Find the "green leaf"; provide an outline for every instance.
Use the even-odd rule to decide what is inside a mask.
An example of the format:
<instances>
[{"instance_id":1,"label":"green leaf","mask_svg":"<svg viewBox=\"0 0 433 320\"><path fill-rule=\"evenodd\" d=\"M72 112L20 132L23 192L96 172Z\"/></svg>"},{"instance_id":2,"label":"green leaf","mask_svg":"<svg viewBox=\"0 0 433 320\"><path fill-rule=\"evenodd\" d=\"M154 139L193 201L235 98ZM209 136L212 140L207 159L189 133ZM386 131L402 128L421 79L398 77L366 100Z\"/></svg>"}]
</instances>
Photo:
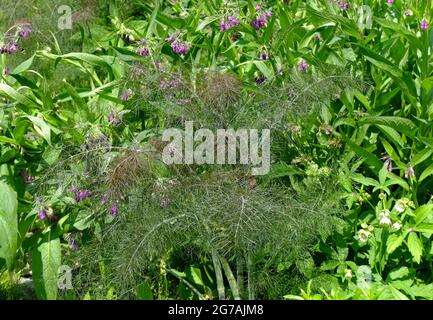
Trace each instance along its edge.
<instances>
[{"instance_id":1,"label":"green leaf","mask_svg":"<svg viewBox=\"0 0 433 320\"><path fill-rule=\"evenodd\" d=\"M2 181L0 183L0 257L5 259L8 270L12 270L13 269L15 257L17 249L18 235L18 224L17 207L18 203L17 198L17 194L9 185Z\"/></svg>"},{"instance_id":2,"label":"green leaf","mask_svg":"<svg viewBox=\"0 0 433 320\"><path fill-rule=\"evenodd\" d=\"M51 300L55 300L57 296L58 284L58 271L61 264L61 251L60 240L56 231L51 230L45 234L39 246L35 247L33 251L32 262L32 266L34 285L38 299Z\"/></svg>"},{"instance_id":3,"label":"green leaf","mask_svg":"<svg viewBox=\"0 0 433 320\"><path fill-rule=\"evenodd\" d=\"M421 240L420 240L415 232L410 232L412 233L409 233L407 244L409 251L412 255L416 263L420 263L423 249L423 246Z\"/></svg>"},{"instance_id":4,"label":"green leaf","mask_svg":"<svg viewBox=\"0 0 433 320\"><path fill-rule=\"evenodd\" d=\"M32 116L26 116L33 124L35 129L37 133L43 137L48 143L50 146L51 144L51 130L47 123L41 118Z\"/></svg>"},{"instance_id":5,"label":"green leaf","mask_svg":"<svg viewBox=\"0 0 433 320\"><path fill-rule=\"evenodd\" d=\"M351 174L351 179L366 186L374 186L379 187L380 185L377 181L371 178L365 177L363 175L359 174L353 174L352 176Z\"/></svg>"},{"instance_id":6,"label":"green leaf","mask_svg":"<svg viewBox=\"0 0 433 320\"><path fill-rule=\"evenodd\" d=\"M425 233L433 234L433 224L423 223L416 227L416 231L420 232Z\"/></svg>"},{"instance_id":7,"label":"green leaf","mask_svg":"<svg viewBox=\"0 0 433 320\"><path fill-rule=\"evenodd\" d=\"M266 65L266 64L261 61L254 61L254 63L257 67L268 80L269 80L273 79L274 75L274 74Z\"/></svg>"},{"instance_id":8,"label":"green leaf","mask_svg":"<svg viewBox=\"0 0 433 320\"><path fill-rule=\"evenodd\" d=\"M432 164L426 168L422 173L418 181L419 183L421 182L428 177L433 174L433 164Z\"/></svg>"},{"instance_id":9,"label":"green leaf","mask_svg":"<svg viewBox=\"0 0 433 320\"><path fill-rule=\"evenodd\" d=\"M360 119L359 122L361 124L366 124L381 125L390 127L411 137L415 135L416 125L412 121L406 118L397 117L391 116L368 116Z\"/></svg>"},{"instance_id":10,"label":"green leaf","mask_svg":"<svg viewBox=\"0 0 433 320\"><path fill-rule=\"evenodd\" d=\"M431 204L429 205L424 205L417 208L413 213L415 217L416 226L422 222L429 216L433 213L433 205Z\"/></svg>"},{"instance_id":11,"label":"green leaf","mask_svg":"<svg viewBox=\"0 0 433 320\"><path fill-rule=\"evenodd\" d=\"M14 69L11 73L12 74L18 74L23 72L29 69L33 62L35 55L35 54L30 57L30 58L23 62Z\"/></svg>"},{"instance_id":12,"label":"green leaf","mask_svg":"<svg viewBox=\"0 0 433 320\"><path fill-rule=\"evenodd\" d=\"M346 140L346 142L347 146L351 149L359 156L363 158L366 164L373 167L375 172L379 172L379 170L383 167L383 163L373 154L367 150L361 147L352 141L350 140Z\"/></svg>"},{"instance_id":13,"label":"green leaf","mask_svg":"<svg viewBox=\"0 0 433 320\"><path fill-rule=\"evenodd\" d=\"M153 300L153 294L149 282L146 280L137 286L136 291L136 295L138 300Z\"/></svg>"},{"instance_id":14,"label":"green leaf","mask_svg":"<svg viewBox=\"0 0 433 320\"><path fill-rule=\"evenodd\" d=\"M39 108L38 104L37 104L33 101L16 90L8 85L0 83L0 96L3 96L14 101L16 101L25 106L26 106L30 108Z\"/></svg>"},{"instance_id":15,"label":"green leaf","mask_svg":"<svg viewBox=\"0 0 433 320\"><path fill-rule=\"evenodd\" d=\"M421 163L425 160L430 157L433 152L433 150L430 148L426 148L416 154L415 154L410 162L413 166L415 166Z\"/></svg>"},{"instance_id":16,"label":"green leaf","mask_svg":"<svg viewBox=\"0 0 433 320\"><path fill-rule=\"evenodd\" d=\"M410 273L408 268L404 266L397 269L392 270L388 275L388 277L390 280L394 280L401 279L409 275L409 273Z\"/></svg>"},{"instance_id":17,"label":"green leaf","mask_svg":"<svg viewBox=\"0 0 433 320\"><path fill-rule=\"evenodd\" d=\"M387 253L390 254L394 252L398 247L400 247L404 239L404 236L402 235L391 234L388 238L387 241Z\"/></svg>"}]
</instances>

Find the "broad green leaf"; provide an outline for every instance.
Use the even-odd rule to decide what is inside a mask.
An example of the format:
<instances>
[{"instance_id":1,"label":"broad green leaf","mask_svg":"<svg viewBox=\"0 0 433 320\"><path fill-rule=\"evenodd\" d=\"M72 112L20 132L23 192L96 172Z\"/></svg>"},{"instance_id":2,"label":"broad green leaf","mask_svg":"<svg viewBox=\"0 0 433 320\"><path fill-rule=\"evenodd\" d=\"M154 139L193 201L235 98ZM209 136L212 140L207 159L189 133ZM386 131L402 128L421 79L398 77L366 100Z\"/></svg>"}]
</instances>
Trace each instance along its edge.
<instances>
[{"instance_id":1,"label":"broad green leaf","mask_svg":"<svg viewBox=\"0 0 433 320\"><path fill-rule=\"evenodd\" d=\"M51 144L51 130L47 123L41 118L32 116L26 116L33 124L35 129L37 133L43 137L48 143L50 146Z\"/></svg>"},{"instance_id":2,"label":"broad green leaf","mask_svg":"<svg viewBox=\"0 0 433 320\"><path fill-rule=\"evenodd\" d=\"M37 104L33 101L13 88L6 84L0 83L0 96L3 96L14 101L16 101L23 105L28 107L29 108L39 108L38 104Z\"/></svg>"},{"instance_id":3,"label":"broad green leaf","mask_svg":"<svg viewBox=\"0 0 433 320\"><path fill-rule=\"evenodd\" d=\"M404 239L404 236L402 235L392 234L388 237L387 242L387 253L390 254L394 252L398 247L400 247Z\"/></svg>"},{"instance_id":4,"label":"broad green leaf","mask_svg":"<svg viewBox=\"0 0 433 320\"><path fill-rule=\"evenodd\" d=\"M373 167L375 172L378 173L381 168L383 167L383 163L373 154L350 140L346 140L346 143L349 148L353 150L356 154L364 159L365 163L369 164L368 165Z\"/></svg>"},{"instance_id":5,"label":"broad green leaf","mask_svg":"<svg viewBox=\"0 0 433 320\"><path fill-rule=\"evenodd\" d=\"M409 251L412 255L414 259L415 262L420 263L423 249L422 241L420 240L415 232L411 232L408 237L407 244Z\"/></svg>"},{"instance_id":6,"label":"broad green leaf","mask_svg":"<svg viewBox=\"0 0 433 320\"><path fill-rule=\"evenodd\" d=\"M433 150L430 148L425 148L413 156L412 160L409 162L414 166L415 166L421 163L430 157L433 152Z\"/></svg>"},{"instance_id":7,"label":"broad green leaf","mask_svg":"<svg viewBox=\"0 0 433 320\"><path fill-rule=\"evenodd\" d=\"M5 181L0 181L0 257L5 259L8 270L12 270L13 269L15 257L17 249L18 235L18 224L17 207L18 203L17 198L17 194Z\"/></svg>"},{"instance_id":8,"label":"broad green leaf","mask_svg":"<svg viewBox=\"0 0 433 320\"><path fill-rule=\"evenodd\" d=\"M378 187L380 186L379 182L371 178L365 177L363 175L359 174L353 174L352 176L351 174L351 179L357 182L367 186L374 186Z\"/></svg>"},{"instance_id":9,"label":"broad green leaf","mask_svg":"<svg viewBox=\"0 0 433 320\"><path fill-rule=\"evenodd\" d=\"M61 251L60 240L56 231L51 230L45 234L41 243L33 249L32 266L34 285L38 299L49 300L55 300L57 296L58 286L58 273L61 263Z\"/></svg>"},{"instance_id":10,"label":"broad green leaf","mask_svg":"<svg viewBox=\"0 0 433 320\"><path fill-rule=\"evenodd\" d=\"M429 205L424 205L417 208L413 213L415 217L415 221L417 225L424 221L427 217L433 214L433 205L431 204Z\"/></svg>"},{"instance_id":11,"label":"broad green leaf","mask_svg":"<svg viewBox=\"0 0 433 320\"><path fill-rule=\"evenodd\" d=\"M274 75L274 73L268 68L264 62L260 61L254 61L254 63L257 67L268 80L269 80L273 79Z\"/></svg>"},{"instance_id":12,"label":"broad green leaf","mask_svg":"<svg viewBox=\"0 0 433 320\"><path fill-rule=\"evenodd\" d=\"M18 74L23 72L29 69L33 62L35 55L35 54L30 57L30 58L23 62L14 69L11 73L12 74Z\"/></svg>"},{"instance_id":13,"label":"broad green leaf","mask_svg":"<svg viewBox=\"0 0 433 320\"><path fill-rule=\"evenodd\" d=\"M153 300L153 294L149 282L146 280L137 286L136 291L136 295L138 300Z\"/></svg>"},{"instance_id":14,"label":"broad green leaf","mask_svg":"<svg viewBox=\"0 0 433 320\"><path fill-rule=\"evenodd\" d=\"M421 182L428 177L433 174L433 164L432 164L428 166L422 173L418 181L419 183Z\"/></svg>"},{"instance_id":15,"label":"broad green leaf","mask_svg":"<svg viewBox=\"0 0 433 320\"><path fill-rule=\"evenodd\" d=\"M401 279L409 275L409 269L405 266L395 269L389 272L388 277L390 280L394 280Z\"/></svg>"},{"instance_id":16,"label":"broad green leaf","mask_svg":"<svg viewBox=\"0 0 433 320\"><path fill-rule=\"evenodd\" d=\"M391 116L367 116L359 120L359 124L365 124L382 125L390 127L409 136L414 136L414 131L417 127L412 121L406 118L397 117Z\"/></svg>"},{"instance_id":17,"label":"broad green leaf","mask_svg":"<svg viewBox=\"0 0 433 320\"><path fill-rule=\"evenodd\" d=\"M416 231L420 232L425 233L433 234L433 224L423 223L422 223L416 227Z\"/></svg>"}]
</instances>

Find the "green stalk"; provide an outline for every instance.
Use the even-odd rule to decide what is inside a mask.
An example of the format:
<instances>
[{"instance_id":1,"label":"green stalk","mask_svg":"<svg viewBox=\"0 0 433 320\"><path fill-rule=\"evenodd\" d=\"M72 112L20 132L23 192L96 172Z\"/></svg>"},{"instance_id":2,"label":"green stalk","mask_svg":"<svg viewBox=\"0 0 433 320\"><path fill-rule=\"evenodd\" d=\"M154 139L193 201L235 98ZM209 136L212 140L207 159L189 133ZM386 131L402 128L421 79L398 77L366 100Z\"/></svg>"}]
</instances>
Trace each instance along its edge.
<instances>
[{"instance_id":1,"label":"green stalk","mask_svg":"<svg viewBox=\"0 0 433 320\"><path fill-rule=\"evenodd\" d=\"M244 269L244 261L242 257L240 256L238 256L237 261L237 285L239 290L239 294L243 299L244 293L244 275L243 277Z\"/></svg>"},{"instance_id":2,"label":"green stalk","mask_svg":"<svg viewBox=\"0 0 433 320\"><path fill-rule=\"evenodd\" d=\"M219 300L225 300L225 290L222 272L221 265L218 255L218 254L214 248L213 247L211 251L213 263L215 271L217 285L218 297Z\"/></svg>"},{"instance_id":3,"label":"green stalk","mask_svg":"<svg viewBox=\"0 0 433 320\"><path fill-rule=\"evenodd\" d=\"M248 251L247 256L247 266L248 284L248 299L251 300L255 300L255 295L253 286L252 281L252 269L253 269L251 257Z\"/></svg>"},{"instance_id":4,"label":"green stalk","mask_svg":"<svg viewBox=\"0 0 433 320\"><path fill-rule=\"evenodd\" d=\"M227 261L224 257L220 257L220 261L223 268L226 276L228 280L234 299L235 300L241 300L239 292L239 288L238 288L236 280L230 267Z\"/></svg>"}]
</instances>

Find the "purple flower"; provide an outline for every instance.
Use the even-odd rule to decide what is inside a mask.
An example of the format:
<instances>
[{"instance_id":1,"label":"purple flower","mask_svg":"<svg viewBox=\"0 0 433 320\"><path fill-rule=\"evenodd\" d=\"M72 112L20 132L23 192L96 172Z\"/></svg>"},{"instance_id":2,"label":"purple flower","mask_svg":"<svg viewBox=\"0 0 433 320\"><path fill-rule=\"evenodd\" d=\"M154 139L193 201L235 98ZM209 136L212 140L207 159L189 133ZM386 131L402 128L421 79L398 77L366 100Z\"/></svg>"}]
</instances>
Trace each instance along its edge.
<instances>
[{"instance_id":1,"label":"purple flower","mask_svg":"<svg viewBox=\"0 0 433 320\"><path fill-rule=\"evenodd\" d=\"M101 200L101 205L104 206L106 205L107 201L105 197L104 196Z\"/></svg>"},{"instance_id":2,"label":"purple flower","mask_svg":"<svg viewBox=\"0 0 433 320\"><path fill-rule=\"evenodd\" d=\"M387 3L392 5L394 2L394 0L387 0Z\"/></svg>"},{"instance_id":3,"label":"purple flower","mask_svg":"<svg viewBox=\"0 0 433 320\"><path fill-rule=\"evenodd\" d=\"M160 208L163 209L167 207L171 202L172 201L168 198L164 198L160 203Z\"/></svg>"},{"instance_id":4,"label":"purple flower","mask_svg":"<svg viewBox=\"0 0 433 320\"><path fill-rule=\"evenodd\" d=\"M140 47L136 49L136 51L139 55L143 57L147 57L148 56L150 52L148 48L142 47Z\"/></svg>"},{"instance_id":5,"label":"purple flower","mask_svg":"<svg viewBox=\"0 0 433 320\"><path fill-rule=\"evenodd\" d=\"M73 238L71 237L69 238L68 239L68 244L71 250L75 250L79 248L78 242Z\"/></svg>"},{"instance_id":6,"label":"purple flower","mask_svg":"<svg viewBox=\"0 0 433 320\"><path fill-rule=\"evenodd\" d=\"M109 210L109 212L111 216L116 217L118 214L119 213L118 210L117 206L114 204L112 204Z\"/></svg>"},{"instance_id":7,"label":"purple flower","mask_svg":"<svg viewBox=\"0 0 433 320\"><path fill-rule=\"evenodd\" d=\"M259 17L255 17L253 21L253 25L254 29L259 29L266 25L267 21L266 16L257 16Z\"/></svg>"},{"instance_id":8,"label":"purple flower","mask_svg":"<svg viewBox=\"0 0 433 320\"><path fill-rule=\"evenodd\" d=\"M179 55L182 55L186 54L187 50L187 48L185 44L183 43L181 43L177 40L175 40L172 44L172 48L173 52Z\"/></svg>"},{"instance_id":9,"label":"purple flower","mask_svg":"<svg viewBox=\"0 0 433 320\"><path fill-rule=\"evenodd\" d=\"M76 188L74 185L72 185L70 191L71 193L75 193L77 189Z\"/></svg>"},{"instance_id":10,"label":"purple flower","mask_svg":"<svg viewBox=\"0 0 433 320\"><path fill-rule=\"evenodd\" d=\"M24 183L26 184L30 184L34 182L35 181L35 177L31 175L27 176L25 176L24 179Z\"/></svg>"},{"instance_id":11,"label":"purple flower","mask_svg":"<svg viewBox=\"0 0 433 320\"><path fill-rule=\"evenodd\" d=\"M261 51L259 55L259 60L262 61L263 59L263 55Z\"/></svg>"},{"instance_id":12,"label":"purple flower","mask_svg":"<svg viewBox=\"0 0 433 320\"><path fill-rule=\"evenodd\" d=\"M233 16L230 15L226 18L228 19L230 28L240 26L240 24L237 19Z\"/></svg>"},{"instance_id":13,"label":"purple flower","mask_svg":"<svg viewBox=\"0 0 433 320\"><path fill-rule=\"evenodd\" d=\"M22 27L22 28L19 33L19 37L24 39L25 38L32 33L32 29L30 25L29 25Z\"/></svg>"},{"instance_id":14,"label":"purple flower","mask_svg":"<svg viewBox=\"0 0 433 320\"><path fill-rule=\"evenodd\" d=\"M42 211L41 209L38 213L38 218L43 221L47 219L48 217L47 213L46 211L42 209Z\"/></svg>"},{"instance_id":15,"label":"purple flower","mask_svg":"<svg viewBox=\"0 0 433 320\"><path fill-rule=\"evenodd\" d=\"M261 7L260 5L256 5L255 8L256 11L258 11L262 8Z\"/></svg>"},{"instance_id":16,"label":"purple flower","mask_svg":"<svg viewBox=\"0 0 433 320\"><path fill-rule=\"evenodd\" d=\"M86 189L87 190L83 190L75 191L74 200L78 203L83 201L92 195L92 193L91 191Z\"/></svg>"},{"instance_id":17,"label":"purple flower","mask_svg":"<svg viewBox=\"0 0 433 320\"><path fill-rule=\"evenodd\" d=\"M18 49L18 45L17 41L14 40L10 42L9 47L8 49L7 47L7 53L10 54L14 54L16 53Z\"/></svg>"},{"instance_id":18,"label":"purple flower","mask_svg":"<svg viewBox=\"0 0 433 320\"><path fill-rule=\"evenodd\" d=\"M386 155L380 159L384 162L384 165L387 169L388 172L392 172L393 168L392 161L391 157L389 155Z\"/></svg>"},{"instance_id":19,"label":"purple flower","mask_svg":"<svg viewBox=\"0 0 433 320\"><path fill-rule=\"evenodd\" d=\"M262 75L263 76L256 77L255 80L258 85L260 85L264 83L267 79L266 77Z\"/></svg>"},{"instance_id":20,"label":"purple flower","mask_svg":"<svg viewBox=\"0 0 433 320\"><path fill-rule=\"evenodd\" d=\"M428 21L424 19L425 20L421 21L420 26L421 30L427 30L429 26Z\"/></svg>"},{"instance_id":21,"label":"purple flower","mask_svg":"<svg viewBox=\"0 0 433 320\"><path fill-rule=\"evenodd\" d=\"M269 11L265 11L265 15L267 18L271 18L272 17L272 13Z\"/></svg>"},{"instance_id":22,"label":"purple flower","mask_svg":"<svg viewBox=\"0 0 433 320\"><path fill-rule=\"evenodd\" d=\"M111 122L114 120L114 116L111 112L108 116L108 121Z\"/></svg>"},{"instance_id":23,"label":"purple flower","mask_svg":"<svg viewBox=\"0 0 433 320\"><path fill-rule=\"evenodd\" d=\"M267 51L265 54L265 60L269 60L269 54Z\"/></svg>"},{"instance_id":24,"label":"purple flower","mask_svg":"<svg viewBox=\"0 0 433 320\"><path fill-rule=\"evenodd\" d=\"M120 96L120 98L123 102L124 101L128 100L131 94L131 92L128 88L128 90L124 90Z\"/></svg>"},{"instance_id":25,"label":"purple flower","mask_svg":"<svg viewBox=\"0 0 433 320\"><path fill-rule=\"evenodd\" d=\"M307 71L309 67L308 63L304 60L302 60L298 63L297 68L298 66L298 71L303 72Z\"/></svg>"},{"instance_id":26,"label":"purple flower","mask_svg":"<svg viewBox=\"0 0 433 320\"><path fill-rule=\"evenodd\" d=\"M415 174L413 166L410 163L405 171L404 176L407 180L409 177L414 178L415 176Z\"/></svg>"},{"instance_id":27,"label":"purple flower","mask_svg":"<svg viewBox=\"0 0 433 320\"><path fill-rule=\"evenodd\" d=\"M172 43L174 40L175 33L173 33L167 38L167 42Z\"/></svg>"}]
</instances>

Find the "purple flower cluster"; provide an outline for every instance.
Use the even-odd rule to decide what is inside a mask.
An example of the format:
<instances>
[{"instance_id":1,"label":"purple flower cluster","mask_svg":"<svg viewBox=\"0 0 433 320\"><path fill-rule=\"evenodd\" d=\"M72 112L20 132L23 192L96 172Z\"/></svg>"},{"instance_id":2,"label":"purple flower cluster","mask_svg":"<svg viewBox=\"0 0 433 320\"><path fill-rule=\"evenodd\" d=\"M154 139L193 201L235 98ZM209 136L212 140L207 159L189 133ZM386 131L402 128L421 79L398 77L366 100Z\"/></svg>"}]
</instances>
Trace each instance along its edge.
<instances>
[{"instance_id":1,"label":"purple flower cluster","mask_svg":"<svg viewBox=\"0 0 433 320\"><path fill-rule=\"evenodd\" d=\"M71 250L77 250L79 248L79 244L78 244L77 240L71 237L69 237L67 241L68 241L68 244Z\"/></svg>"},{"instance_id":2,"label":"purple flower cluster","mask_svg":"<svg viewBox=\"0 0 433 320\"><path fill-rule=\"evenodd\" d=\"M32 29L30 25L25 25L20 27L18 34L18 38L17 38L13 36L5 36L5 38L10 38L2 44L4 45L0 47L0 54L13 54L17 53L19 45L17 40L22 40L26 38L32 33Z\"/></svg>"},{"instance_id":3,"label":"purple flower cluster","mask_svg":"<svg viewBox=\"0 0 433 320\"><path fill-rule=\"evenodd\" d=\"M9 42L2 47L0 47L0 53L3 54L15 54L18 50L18 42L15 40L10 40Z\"/></svg>"},{"instance_id":4,"label":"purple flower cluster","mask_svg":"<svg viewBox=\"0 0 433 320\"><path fill-rule=\"evenodd\" d=\"M407 169L405 171L404 176L407 180L409 177L414 178L415 176L415 172L413 167L410 163L407 167Z\"/></svg>"},{"instance_id":5,"label":"purple flower cluster","mask_svg":"<svg viewBox=\"0 0 433 320\"><path fill-rule=\"evenodd\" d=\"M164 198L160 203L160 208L163 209L167 207L171 202L171 199L167 198Z\"/></svg>"},{"instance_id":6,"label":"purple flower cluster","mask_svg":"<svg viewBox=\"0 0 433 320\"><path fill-rule=\"evenodd\" d=\"M186 44L182 42L177 38L174 37L176 37L175 33L173 33L167 38L167 42L170 43L171 43L172 51L177 54L180 55L184 55L187 53L188 49Z\"/></svg>"},{"instance_id":7,"label":"purple flower cluster","mask_svg":"<svg viewBox=\"0 0 433 320\"><path fill-rule=\"evenodd\" d=\"M240 26L240 24L237 19L233 16L228 14L227 19L223 18L222 19L220 23L220 31L223 32L232 28Z\"/></svg>"},{"instance_id":8,"label":"purple flower cluster","mask_svg":"<svg viewBox=\"0 0 433 320\"><path fill-rule=\"evenodd\" d=\"M338 3L340 7L341 8L345 11L349 9L349 4L346 2L342 0L338 0Z\"/></svg>"},{"instance_id":9,"label":"purple flower cluster","mask_svg":"<svg viewBox=\"0 0 433 320\"><path fill-rule=\"evenodd\" d=\"M108 116L108 121L109 123L113 123L115 126L119 125L122 121L122 114L121 114L117 111L113 113L110 113Z\"/></svg>"},{"instance_id":10,"label":"purple flower cluster","mask_svg":"<svg viewBox=\"0 0 433 320\"><path fill-rule=\"evenodd\" d=\"M427 30L429 28L429 24L427 20L425 20L425 19L421 21L420 26L421 30Z\"/></svg>"},{"instance_id":11,"label":"purple flower cluster","mask_svg":"<svg viewBox=\"0 0 433 320\"><path fill-rule=\"evenodd\" d=\"M392 172L393 168L392 161L391 157L389 155L385 155L385 156L381 158L384 162L384 166L387 168L388 172Z\"/></svg>"},{"instance_id":12,"label":"purple flower cluster","mask_svg":"<svg viewBox=\"0 0 433 320\"><path fill-rule=\"evenodd\" d=\"M29 174L28 174L26 170L20 170L19 175L23 178L23 182L26 184L30 184L34 182L35 181L35 177L33 175Z\"/></svg>"},{"instance_id":13,"label":"purple flower cluster","mask_svg":"<svg viewBox=\"0 0 433 320\"><path fill-rule=\"evenodd\" d=\"M271 12L267 10L263 10L261 6L260 5L256 5L255 9L256 11L256 16L254 19L252 24L253 24L254 29L259 29L263 27L267 24L267 20L272 17L272 13Z\"/></svg>"},{"instance_id":14,"label":"purple flower cluster","mask_svg":"<svg viewBox=\"0 0 433 320\"><path fill-rule=\"evenodd\" d=\"M120 96L120 99L123 101L127 101L132 94L132 91L129 89L125 89L127 90L124 90Z\"/></svg>"},{"instance_id":15,"label":"purple flower cluster","mask_svg":"<svg viewBox=\"0 0 433 320\"><path fill-rule=\"evenodd\" d=\"M19 37L22 39L24 39L28 37L32 32L32 27L29 25L25 25L23 26L22 26L20 31L19 32Z\"/></svg>"},{"instance_id":16,"label":"purple flower cluster","mask_svg":"<svg viewBox=\"0 0 433 320\"><path fill-rule=\"evenodd\" d=\"M119 212L118 207L117 208L116 204L111 204L109 211L110 215L114 217L118 216Z\"/></svg>"},{"instance_id":17,"label":"purple flower cluster","mask_svg":"<svg viewBox=\"0 0 433 320\"><path fill-rule=\"evenodd\" d=\"M259 54L259 59L260 61L264 60L268 61L266 60L269 60L269 54L270 53L266 52L263 54L261 51Z\"/></svg>"},{"instance_id":18,"label":"purple flower cluster","mask_svg":"<svg viewBox=\"0 0 433 320\"><path fill-rule=\"evenodd\" d=\"M391 5L394 3L394 0L387 0L387 3Z\"/></svg>"},{"instance_id":19,"label":"purple flower cluster","mask_svg":"<svg viewBox=\"0 0 433 320\"><path fill-rule=\"evenodd\" d=\"M145 57L149 56L150 52L150 51L146 45L146 41L145 39L141 39L138 43L139 47L136 49L136 53L143 57Z\"/></svg>"},{"instance_id":20,"label":"purple flower cluster","mask_svg":"<svg viewBox=\"0 0 433 320\"><path fill-rule=\"evenodd\" d=\"M308 63L304 60L302 60L298 63L297 67L299 72L305 72L307 71L309 67Z\"/></svg>"},{"instance_id":21,"label":"purple flower cluster","mask_svg":"<svg viewBox=\"0 0 433 320\"><path fill-rule=\"evenodd\" d=\"M46 220L48 217L48 215L46 211L42 209L38 212L38 218L42 221Z\"/></svg>"},{"instance_id":22,"label":"purple flower cluster","mask_svg":"<svg viewBox=\"0 0 433 320\"><path fill-rule=\"evenodd\" d=\"M183 55L186 54L187 50L187 45L177 40L174 40L172 44L172 48L173 52L179 55Z\"/></svg>"},{"instance_id":23,"label":"purple flower cluster","mask_svg":"<svg viewBox=\"0 0 433 320\"><path fill-rule=\"evenodd\" d=\"M86 189L82 190L77 190L75 186L72 186L70 190L74 195L74 200L78 203L83 201L92 195L92 193L91 191Z\"/></svg>"},{"instance_id":24,"label":"purple flower cluster","mask_svg":"<svg viewBox=\"0 0 433 320\"><path fill-rule=\"evenodd\" d=\"M59 216L53 212L52 208L48 208L48 213L44 208L40 209L37 215L38 217L41 221L45 221L47 220L51 222L56 222L59 220Z\"/></svg>"}]
</instances>

